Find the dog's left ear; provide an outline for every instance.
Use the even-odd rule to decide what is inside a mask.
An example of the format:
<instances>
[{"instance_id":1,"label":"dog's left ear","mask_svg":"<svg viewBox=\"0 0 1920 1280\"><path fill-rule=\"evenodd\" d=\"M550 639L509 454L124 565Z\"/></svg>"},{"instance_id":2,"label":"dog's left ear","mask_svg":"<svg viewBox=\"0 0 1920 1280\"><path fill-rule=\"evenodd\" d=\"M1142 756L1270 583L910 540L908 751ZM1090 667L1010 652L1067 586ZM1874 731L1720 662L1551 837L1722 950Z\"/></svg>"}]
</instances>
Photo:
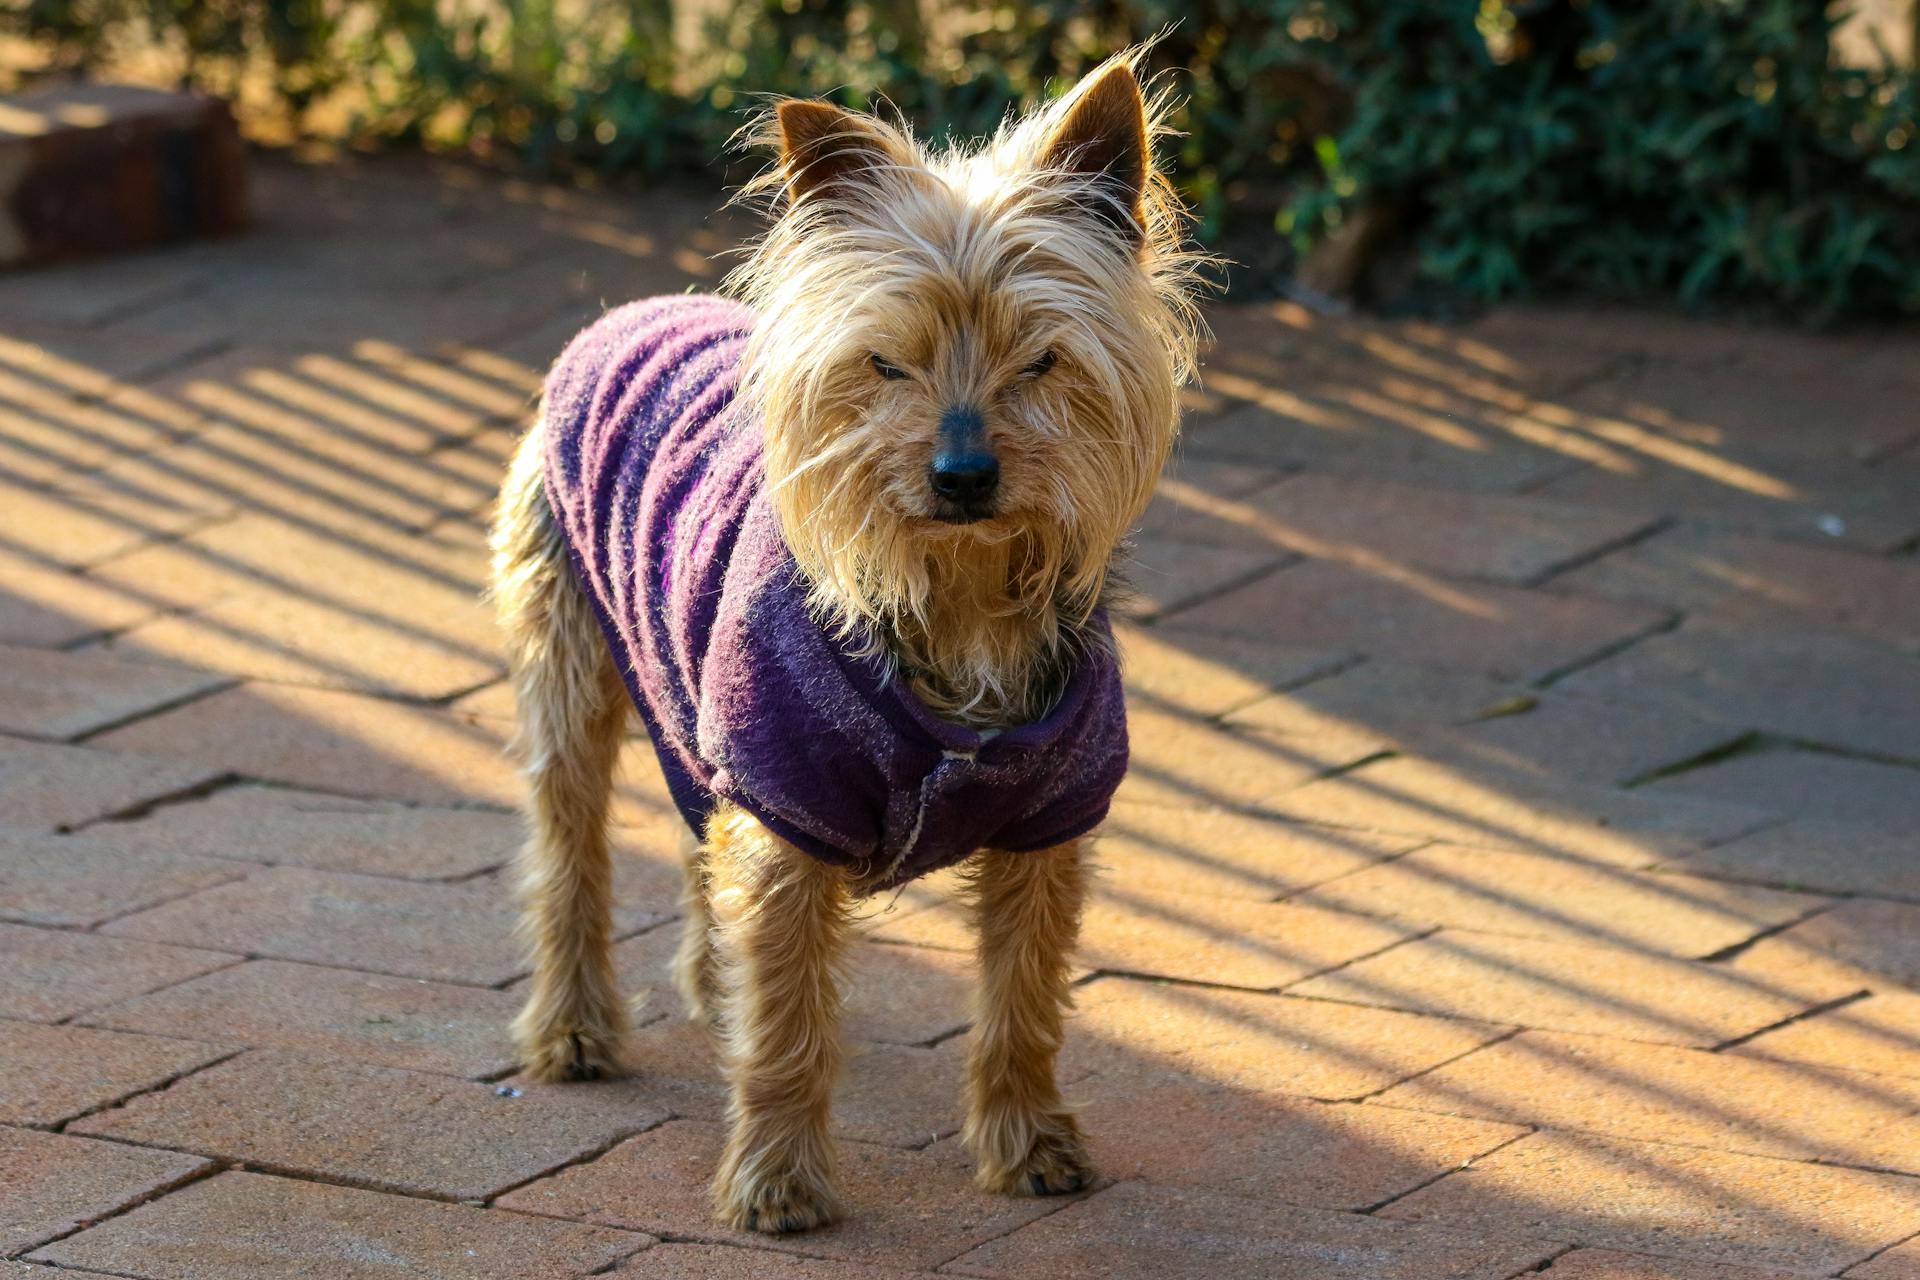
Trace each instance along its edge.
<instances>
[{"instance_id":1,"label":"dog's left ear","mask_svg":"<svg viewBox=\"0 0 1920 1280\"><path fill-rule=\"evenodd\" d=\"M1137 244L1143 238L1142 198L1147 180L1150 157L1145 105L1140 85L1129 63L1116 60L1092 73L1071 91L1058 122L1044 149L1042 163L1049 169L1092 180L1084 204L1088 212L1119 229Z\"/></svg>"}]
</instances>

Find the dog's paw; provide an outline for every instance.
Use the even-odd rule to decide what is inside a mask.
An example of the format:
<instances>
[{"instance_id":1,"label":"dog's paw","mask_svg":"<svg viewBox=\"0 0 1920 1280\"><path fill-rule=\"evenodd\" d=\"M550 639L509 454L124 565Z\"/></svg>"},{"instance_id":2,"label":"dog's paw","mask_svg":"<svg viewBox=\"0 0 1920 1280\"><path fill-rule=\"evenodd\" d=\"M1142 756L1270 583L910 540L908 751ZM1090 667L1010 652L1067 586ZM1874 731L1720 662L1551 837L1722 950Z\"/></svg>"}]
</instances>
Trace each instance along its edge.
<instances>
[{"instance_id":1,"label":"dog's paw","mask_svg":"<svg viewBox=\"0 0 1920 1280\"><path fill-rule=\"evenodd\" d=\"M1056 1196L1081 1191L1092 1184L1095 1174L1076 1123L1069 1117L1057 1117L1035 1126L1020 1126L1033 1134L1023 1153L995 1158L992 1152L981 1151L976 1181L982 1188L995 1193L1023 1196Z\"/></svg>"},{"instance_id":2,"label":"dog's paw","mask_svg":"<svg viewBox=\"0 0 1920 1280\"><path fill-rule=\"evenodd\" d=\"M544 1082L577 1082L590 1081L620 1075L616 1038L606 1033L575 1030L546 1033L536 1037L521 1037L520 1044L522 1065L528 1076Z\"/></svg>"},{"instance_id":3,"label":"dog's paw","mask_svg":"<svg viewBox=\"0 0 1920 1280\"><path fill-rule=\"evenodd\" d=\"M754 1176L722 1173L714 1185L714 1208L719 1219L732 1229L778 1235L810 1230L837 1221L845 1213L841 1201L825 1178L804 1171L777 1170Z\"/></svg>"}]
</instances>

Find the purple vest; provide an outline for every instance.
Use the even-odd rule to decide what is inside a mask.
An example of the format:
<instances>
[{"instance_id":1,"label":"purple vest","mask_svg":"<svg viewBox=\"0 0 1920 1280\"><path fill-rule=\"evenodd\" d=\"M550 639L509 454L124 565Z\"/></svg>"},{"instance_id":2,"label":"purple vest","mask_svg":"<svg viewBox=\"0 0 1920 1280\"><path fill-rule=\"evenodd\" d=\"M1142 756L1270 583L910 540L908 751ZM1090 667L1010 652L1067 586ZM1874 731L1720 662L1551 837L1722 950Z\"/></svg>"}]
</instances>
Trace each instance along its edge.
<instances>
[{"instance_id":1,"label":"purple vest","mask_svg":"<svg viewBox=\"0 0 1920 1280\"><path fill-rule=\"evenodd\" d=\"M1058 704L1045 719L990 736L935 718L880 658L851 655L807 611L807 591L765 494L760 431L733 403L740 359L756 317L738 304L710 296L686 295L638 301L608 313L569 344L545 384L546 492L578 577L654 744L675 803L697 833L722 797L810 855L854 870L872 890L895 885L959 861L982 847L1021 852L1049 847L1090 831L1103 819L1128 762L1125 716L1117 666L1103 646L1077 665Z\"/></svg>"}]
</instances>

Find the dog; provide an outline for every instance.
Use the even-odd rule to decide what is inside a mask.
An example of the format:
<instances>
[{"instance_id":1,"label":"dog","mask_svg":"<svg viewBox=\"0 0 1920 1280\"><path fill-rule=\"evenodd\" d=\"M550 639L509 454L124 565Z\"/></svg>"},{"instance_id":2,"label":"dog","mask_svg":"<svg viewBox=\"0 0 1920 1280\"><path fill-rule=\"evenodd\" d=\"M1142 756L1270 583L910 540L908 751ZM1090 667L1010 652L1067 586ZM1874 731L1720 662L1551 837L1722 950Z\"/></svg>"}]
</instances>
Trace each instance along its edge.
<instances>
[{"instance_id":1,"label":"dog","mask_svg":"<svg viewBox=\"0 0 1920 1280\"><path fill-rule=\"evenodd\" d=\"M987 1190L1047 1196L1084 1188L1093 1176L1081 1130L1056 1085L1072 951L1088 882L1087 843L1126 767L1124 713L1106 608L1128 531L1143 513L1178 433L1178 389L1194 374L1202 258L1185 245L1186 213L1153 157L1167 102L1142 92L1137 49L1103 63L1064 96L972 147L930 150L897 124L816 100L781 100L753 132L777 158L743 195L766 205L767 225L716 297L657 298L611 311L573 343L548 378L539 416L509 467L493 531L493 596L507 636L531 835L521 858L534 981L514 1030L526 1070L538 1080L586 1080L616 1071L626 1013L612 972L608 803L617 750L637 707L691 833L675 981L692 1016L714 1028L730 1086L730 1134L711 1189L717 1218L738 1230L800 1232L841 1217L828 1105L840 1063L838 975L855 902L940 866L958 865L977 927L979 967L962 1136Z\"/></svg>"}]
</instances>

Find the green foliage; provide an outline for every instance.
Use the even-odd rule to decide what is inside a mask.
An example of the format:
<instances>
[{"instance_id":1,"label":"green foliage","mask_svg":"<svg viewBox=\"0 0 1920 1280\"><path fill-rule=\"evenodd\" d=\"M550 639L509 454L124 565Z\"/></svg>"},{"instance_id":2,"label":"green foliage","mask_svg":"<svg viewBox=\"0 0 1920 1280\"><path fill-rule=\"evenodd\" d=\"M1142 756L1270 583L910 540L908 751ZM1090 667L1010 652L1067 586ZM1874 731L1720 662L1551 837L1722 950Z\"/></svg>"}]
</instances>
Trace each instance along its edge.
<instances>
[{"instance_id":1,"label":"green foliage","mask_svg":"<svg viewBox=\"0 0 1920 1280\"><path fill-rule=\"evenodd\" d=\"M1575 286L1618 294L1671 293L1690 303L1714 299L1769 302L1816 319L1847 312L1920 311L1920 156L1913 77L1830 65L1831 17L1814 0L1701 0L1637 3L1484 2L1476 13L1457 3L1326 5L1334 30L1324 54L1353 88L1354 108L1325 179L1296 197L1283 221L1305 243L1358 205L1377 201L1406 211L1419 234L1426 272L1484 298L1551 286Z\"/></svg>"},{"instance_id":2,"label":"green foliage","mask_svg":"<svg viewBox=\"0 0 1920 1280\"><path fill-rule=\"evenodd\" d=\"M1200 233L1263 272L1306 250L1363 210L1389 211L1430 278L1476 298L1553 288L1775 306L1805 317L1920 311L1920 131L1911 74L1832 65L1832 19L1823 0L1478 0L1064 0L925 8L914 0L681 0L678 15L668 0L28 0L8 17L77 62L141 38L185 52L187 75L222 88L263 81L294 112L347 103L356 132L520 157L542 167L657 172L711 165L762 93L824 94L856 107L888 102L914 118L967 135L991 129L1009 103L1043 99L1117 46L1161 32L1152 65L1174 71L1184 100L1170 157L1200 216Z\"/></svg>"}]
</instances>

